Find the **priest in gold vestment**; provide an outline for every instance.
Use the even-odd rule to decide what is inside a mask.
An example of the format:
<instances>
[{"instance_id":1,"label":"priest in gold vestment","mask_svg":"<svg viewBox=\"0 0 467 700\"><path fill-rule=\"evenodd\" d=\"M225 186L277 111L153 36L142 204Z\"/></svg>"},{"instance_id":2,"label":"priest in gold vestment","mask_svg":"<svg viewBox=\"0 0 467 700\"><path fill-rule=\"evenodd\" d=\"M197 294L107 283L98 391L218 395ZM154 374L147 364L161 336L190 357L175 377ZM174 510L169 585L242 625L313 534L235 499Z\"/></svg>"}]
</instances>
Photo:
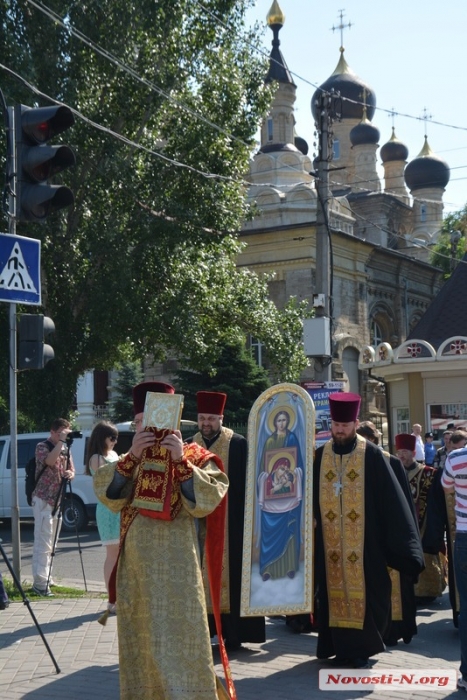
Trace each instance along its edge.
<instances>
[{"instance_id":1,"label":"priest in gold vestment","mask_svg":"<svg viewBox=\"0 0 467 700\"><path fill-rule=\"evenodd\" d=\"M390 620L391 608L391 583L387 567L415 577L425 567L419 533L407 500L389 464L380 449L356 433L360 400L358 394L338 393L329 395L332 439L316 451L313 473L314 486L315 546L315 571L318 584L318 635L317 656L321 659L335 658L330 662L340 667L363 668L369 667L369 658L385 649L383 638Z\"/></svg>"},{"instance_id":2,"label":"priest in gold vestment","mask_svg":"<svg viewBox=\"0 0 467 700\"><path fill-rule=\"evenodd\" d=\"M173 393L173 387L162 383L146 382L135 387L133 392L136 432L130 452L120 458L118 462L99 469L94 482L99 499L113 510L121 512L121 530L120 553L116 568L116 588L121 700L213 700L227 696L214 671L198 546L196 518L203 518L213 513L225 497L229 482L217 457L197 446L184 446L179 431L168 431L160 442L160 453L168 455L176 475L172 494L164 509L165 515L155 517L147 514L154 505L148 493L152 482L156 491L158 477L146 472L144 481L139 480L148 450L155 449L155 433L143 429L142 421L146 391ZM147 501L147 509L137 508L133 505L141 481L140 492Z\"/></svg>"}]
</instances>

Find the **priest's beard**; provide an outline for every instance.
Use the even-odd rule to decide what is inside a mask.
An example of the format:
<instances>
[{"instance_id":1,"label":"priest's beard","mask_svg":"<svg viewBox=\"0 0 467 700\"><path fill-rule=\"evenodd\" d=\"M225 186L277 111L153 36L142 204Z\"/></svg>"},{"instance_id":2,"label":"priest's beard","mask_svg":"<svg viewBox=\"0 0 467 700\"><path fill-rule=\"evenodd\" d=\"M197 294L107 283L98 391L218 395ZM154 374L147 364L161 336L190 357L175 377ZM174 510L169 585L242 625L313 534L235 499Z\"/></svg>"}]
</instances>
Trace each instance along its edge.
<instances>
[{"instance_id":1,"label":"priest's beard","mask_svg":"<svg viewBox=\"0 0 467 700\"><path fill-rule=\"evenodd\" d=\"M355 439L356 435L356 430L349 436L345 436L339 433L335 434L333 431L332 434L333 440L336 445L343 446L351 444Z\"/></svg>"}]
</instances>

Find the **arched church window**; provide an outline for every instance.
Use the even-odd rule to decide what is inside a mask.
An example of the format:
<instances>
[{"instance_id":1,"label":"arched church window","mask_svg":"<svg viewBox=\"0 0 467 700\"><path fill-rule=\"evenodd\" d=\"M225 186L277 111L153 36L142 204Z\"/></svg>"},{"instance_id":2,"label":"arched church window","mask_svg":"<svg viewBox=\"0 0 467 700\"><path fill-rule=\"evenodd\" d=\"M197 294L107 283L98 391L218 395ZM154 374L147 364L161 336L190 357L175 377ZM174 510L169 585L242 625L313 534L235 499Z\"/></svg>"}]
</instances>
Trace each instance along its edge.
<instances>
[{"instance_id":1,"label":"arched church window","mask_svg":"<svg viewBox=\"0 0 467 700\"><path fill-rule=\"evenodd\" d=\"M377 347L380 343L384 342L383 332L376 320L373 319L371 323L370 334L370 343L373 347Z\"/></svg>"},{"instance_id":2,"label":"arched church window","mask_svg":"<svg viewBox=\"0 0 467 700\"><path fill-rule=\"evenodd\" d=\"M268 142L272 142L273 140L273 120L270 116L267 120L267 136Z\"/></svg>"},{"instance_id":3,"label":"arched church window","mask_svg":"<svg viewBox=\"0 0 467 700\"><path fill-rule=\"evenodd\" d=\"M370 344L375 347L382 342L391 342L395 332L394 321L391 311L388 305L382 302L378 302L370 311L370 320L369 324Z\"/></svg>"},{"instance_id":4,"label":"arched church window","mask_svg":"<svg viewBox=\"0 0 467 700\"><path fill-rule=\"evenodd\" d=\"M420 208L420 221L422 222L426 222L427 218L427 207L426 203L421 203Z\"/></svg>"}]
</instances>

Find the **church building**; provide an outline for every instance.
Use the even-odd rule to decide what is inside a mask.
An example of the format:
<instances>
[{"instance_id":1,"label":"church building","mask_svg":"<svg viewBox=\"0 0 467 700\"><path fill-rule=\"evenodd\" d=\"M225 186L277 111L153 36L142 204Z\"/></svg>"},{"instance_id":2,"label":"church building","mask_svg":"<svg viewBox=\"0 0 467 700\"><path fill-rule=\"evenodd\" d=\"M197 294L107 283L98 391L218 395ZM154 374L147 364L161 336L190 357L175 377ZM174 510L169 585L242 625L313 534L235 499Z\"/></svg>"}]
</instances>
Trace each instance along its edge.
<instances>
[{"instance_id":1,"label":"church building","mask_svg":"<svg viewBox=\"0 0 467 700\"><path fill-rule=\"evenodd\" d=\"M330 277L332 357L332 380L344 380L346 389L362 394L362 418L382 418L386 411L384 385L359 366L359 356L363 347L387 343L393 348L403 343L442 286L442 271L428 263L429 245L435 243L441 231L443 215L443 195L450 176L449 166L433 153L426 137L418 155L410 161L408 147L397 137L394 127L382 146L380 132L375 123L376 92L351 70L342 45L336 66L311 97L311 108L318 132L315 137L318 142L323 95L331 96L329 158L325 164L329 177L329 195L323 208L330 249ZM250 168L248 198L253 210L253 218L244 224L240 238L247 244L238 262L258 273L275 273L270 285L270 296L280 308L291 295L311 303L316 292L317 236L319 209L317 180L318 158L310 156L307 141L295 133L294 103L297 89L280 49L279 34L286 18L275 0L266 19L273 36L266 82L277 86L272 106L261 127L261 143ZM310 365L301 378L302 382L315 380L320 361L310 357ZM384 179L379 178L377 166L378 158L382 164ZM250 339L259 353L257 339Z\"/></svg>"}]
</instances>

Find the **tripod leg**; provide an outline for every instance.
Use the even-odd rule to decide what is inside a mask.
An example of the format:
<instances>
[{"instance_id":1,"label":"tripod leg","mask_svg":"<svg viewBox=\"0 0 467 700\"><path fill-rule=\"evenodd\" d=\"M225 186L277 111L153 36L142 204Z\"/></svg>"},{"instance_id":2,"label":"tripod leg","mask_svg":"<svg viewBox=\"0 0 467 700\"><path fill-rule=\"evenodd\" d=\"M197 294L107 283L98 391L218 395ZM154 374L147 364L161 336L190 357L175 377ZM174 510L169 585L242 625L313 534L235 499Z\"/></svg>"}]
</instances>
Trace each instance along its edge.
<instances>
[{"instance_id":1,"label":"tripod leg","mask_svg":"<svg viewBox=\"0 0 467 700\"><path fill-rule=\"evenodd\" d=\"M85 574L84 565L81 546L79 533L77 524L77 520L75 516L74 520L76 537L77 538L78 548L79 553L85 589L86 593L88 591L87 587L87 583ZM73 502L73 494L72 490L71 481L68 481L68 486L71 498Z\"/></svg>"},{"instance_id":2,"label":"tripod leg","mask_svg":"<svg viewBox=\"0 0 467 700\"><path fill-rule=\"evenodd\" d=\"M27 606L36 627L42 639L56 670L57 674L61 672L38 622L32 610L30 602L26 596L22 587L4 550L3 546L0 543L0 552L9 571L12 576L16 587L23 599L23 603Z\"/></svg>"},{"instance_id":3,"label":"tripod leg","mask_svg":"<svg viewBox=\"0 0 467 700\"><path fill-rule=\"evenodd\" d=\"M46 591L50 590L49 589L51 574L53 567L56 548L59 533L61 524L62 513L66 488L66 479L62 478L60 487L52 513L52 518L58 512L57 520L53 524L55 525L54 530L54 536L51 554L50 555L50 565L48 570L48 574L46 586Z\"/></svg>"}]
</instances>

